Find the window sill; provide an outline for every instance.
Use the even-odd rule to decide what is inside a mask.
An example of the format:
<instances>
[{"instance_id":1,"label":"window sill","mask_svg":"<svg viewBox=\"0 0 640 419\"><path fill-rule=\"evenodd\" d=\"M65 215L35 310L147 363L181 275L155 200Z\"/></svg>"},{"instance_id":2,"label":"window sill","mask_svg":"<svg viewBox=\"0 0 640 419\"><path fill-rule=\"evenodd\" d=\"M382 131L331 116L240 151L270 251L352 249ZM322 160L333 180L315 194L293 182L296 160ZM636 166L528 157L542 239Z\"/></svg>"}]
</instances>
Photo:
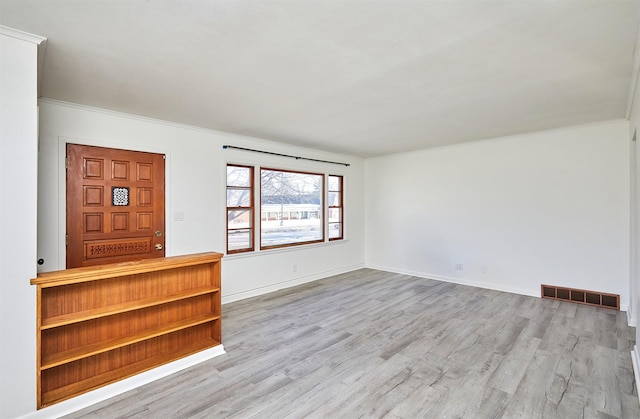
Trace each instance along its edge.
<instances>
[{"instance_id":1,"label":"window sill","mask_svg":"<svg viewBox=\"0 0 640 419\"><path fill-rule=\"evenodd\" d=\"M224 256L224 260L231 260L247 258L261 256L265 256L282 253L293 252L304 250L310 250L316 248L339 245L348 243L349 239L345 239L341 240L326 241L321 243L316 243L270 249L262 250L256 250L249 252L226 254Z\"/></svg>"}]
</instances>

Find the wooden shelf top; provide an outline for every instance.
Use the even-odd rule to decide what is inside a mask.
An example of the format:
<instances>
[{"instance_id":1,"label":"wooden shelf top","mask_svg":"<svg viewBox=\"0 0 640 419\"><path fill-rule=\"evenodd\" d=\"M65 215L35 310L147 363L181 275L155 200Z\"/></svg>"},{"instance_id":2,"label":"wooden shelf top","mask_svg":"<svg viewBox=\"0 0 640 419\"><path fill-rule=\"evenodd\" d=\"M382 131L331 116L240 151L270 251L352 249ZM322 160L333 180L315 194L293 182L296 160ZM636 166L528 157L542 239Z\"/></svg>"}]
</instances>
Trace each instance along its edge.
<instances>
[{"instance_id":1,"label":"wooden shelf top","mask_svg":"<svg viewBox=\"0 0 640 419\"><path fill-rule=\"evenodd\" d=\"M38 285L42 287L47 287L71 284L132 275L197 265L219 262L224 255L216 252L207 252L205 253L193 254L181 256L147 259L142 260L78 268L42 273L36 278L31 279L30 283L33 285Z\"/></svg>"}]
</instances>

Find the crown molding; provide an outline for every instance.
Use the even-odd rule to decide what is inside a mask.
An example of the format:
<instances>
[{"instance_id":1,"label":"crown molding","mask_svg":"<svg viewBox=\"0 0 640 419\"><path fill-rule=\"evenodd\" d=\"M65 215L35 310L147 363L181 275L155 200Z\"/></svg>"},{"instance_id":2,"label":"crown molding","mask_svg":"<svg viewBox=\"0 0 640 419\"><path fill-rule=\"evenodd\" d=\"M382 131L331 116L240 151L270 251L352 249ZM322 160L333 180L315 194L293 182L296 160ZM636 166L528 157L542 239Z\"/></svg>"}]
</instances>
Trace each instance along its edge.
<instances>
[{"instance_id":1,"label":"crown molding","mask_svg":"<svg viewBox=\"0 0 640 419\"><path fill-rule=\"evenodd\" d=\"M0 25L0 34L10 37L29 42L39 45L47 40L47 38L32 34L26 32Z\"/></svg>"},{"instance_id":2,"label":"crown molding","mask_svg":"<svg viewBox=\"0 0 640 419\"><path fill-rule=\"evenodd\" d=\"M37 94L39 98L41 96L43 75L46 52L47 38L36 35L1 25L0 26L0 35L6 36L31 43L37 45Z\"/></svg>"}]
</instances>

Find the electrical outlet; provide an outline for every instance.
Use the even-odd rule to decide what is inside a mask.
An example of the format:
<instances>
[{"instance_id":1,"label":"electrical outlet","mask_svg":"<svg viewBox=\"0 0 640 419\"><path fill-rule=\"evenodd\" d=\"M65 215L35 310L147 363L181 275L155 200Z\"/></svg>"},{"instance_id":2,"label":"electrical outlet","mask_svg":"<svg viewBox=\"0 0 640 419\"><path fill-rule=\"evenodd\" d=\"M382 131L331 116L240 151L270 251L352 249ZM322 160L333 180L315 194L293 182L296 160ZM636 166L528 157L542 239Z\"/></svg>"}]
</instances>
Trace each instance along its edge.
<instances>
[{"instance_id":1,"label":"electrical outlet","mask_svg":"<svg viewBox=\"0 0 640 419\"><path fill-rule=\"evenodd\" d=\"M459 263L458 263L456 264L455 265L455 270L462 271L463 269L463 264Z\"/></svg>"},{"instance_id":2,"label":"electrical outlet","mask_svg":"<svg viewBox=\"0 0 640 419\"><path fill-rule=\"evenodd\" d=\"M293 264L293 265L292 269L294 273L297 272L297 264Z\"/></svg>"}]
</instances>

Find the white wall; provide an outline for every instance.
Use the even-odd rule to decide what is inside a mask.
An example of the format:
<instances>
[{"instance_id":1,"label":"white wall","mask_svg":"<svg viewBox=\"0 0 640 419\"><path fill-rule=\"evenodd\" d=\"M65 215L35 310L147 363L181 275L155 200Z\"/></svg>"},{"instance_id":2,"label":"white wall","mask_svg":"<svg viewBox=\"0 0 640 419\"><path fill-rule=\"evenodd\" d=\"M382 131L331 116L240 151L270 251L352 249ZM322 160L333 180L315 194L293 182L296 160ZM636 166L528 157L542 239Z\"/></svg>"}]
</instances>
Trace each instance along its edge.
<instances>
[{"instance_id":1,"label":"white wall","mask_svg":"<svg viewBox=\"0 0 640 419\"><path fill-rule=\"evenodd\" d=\"M325 171L345 175L346 235L348 240L342 241L261 252L250 255L230 255L223 259L223 302L255 295L364 266L364 236L363 205L364 198L363 159L332 154L255 139L52 101L42 100L40 104L40 132L38 226L38 256L46 260L41 270L65 269L64 233L65 227L65 185L63 164L65 143L69 142L163 153L167 155L166 168L167 216L167 256L209 251L225 252L225 188L227 163L256 164L288 169L300 169L308 171ZM222 144L227 144L313 158L351 163L349 167L222 149ZM184 221L172 221L174 212L184 212ZM294 263L298 271L293 272Z\"/></svg>"},{"instance_id":2,"label":"white wall","mask_svg":"<svg viewBox=\"0 0 640 419\"><path fill-rule=\"evenodd\" d=\"M640 207L638 203L640 196L640 148L637 143L640 139L640 87L638 83L638 73L640 69L640 32L636 44L634 65L629 106L629 131L628 136L631 140L636 134L636 141L630 148L634 152L630 157L632 171L631 176L631 247L630 255L631 259L630 291L631 295L630 325L636 326L636 343L640 342L640 306ZM636 382L636 386L640 386L640 353L636 345L632 354Z\"/></svg>"},{"instance_id":3,"label":"white wall","mask_svg":"<svg viewBox=\"0 0 640 419\"><path fill-rule=\"evenodd\" d=\"M0 367L0 418L8 418L21 415L35 409L35 383L36 379L35 360L36 353L35 330L35 289L28 281L36 275L36 214L37 142L37 46L43 39L19 33L0 27L0 112Z\"/></svg>"},{"instance_id":4,"label":"white wall","mask_svg":"<svg viewBox=\"0 0 640 419\"><path fill-rule=\"evenodd\" d=\"M627 120L490 140L366 160L366 266L426 277L537 296L542 283L580 288L620 294L623 310L629 303L629 145ZM455 264L462 264L462 270L455 270Z\"/></svg>"},{"instance_id":5,"label":"white wall","mask_svg":"<svg viewBox=\"0 0 640 419\"><path fill-rule=\"evenodd\" d=\"M634 327L637 325L638 291L637 285L638 281L638 211L638 152L637 140L634 140L634 132L631 132L629 137L630 151L630 225L630 247L629 251L630 259L629 302L627 314L629 325Z\"/></svg>"}]
</instances>

